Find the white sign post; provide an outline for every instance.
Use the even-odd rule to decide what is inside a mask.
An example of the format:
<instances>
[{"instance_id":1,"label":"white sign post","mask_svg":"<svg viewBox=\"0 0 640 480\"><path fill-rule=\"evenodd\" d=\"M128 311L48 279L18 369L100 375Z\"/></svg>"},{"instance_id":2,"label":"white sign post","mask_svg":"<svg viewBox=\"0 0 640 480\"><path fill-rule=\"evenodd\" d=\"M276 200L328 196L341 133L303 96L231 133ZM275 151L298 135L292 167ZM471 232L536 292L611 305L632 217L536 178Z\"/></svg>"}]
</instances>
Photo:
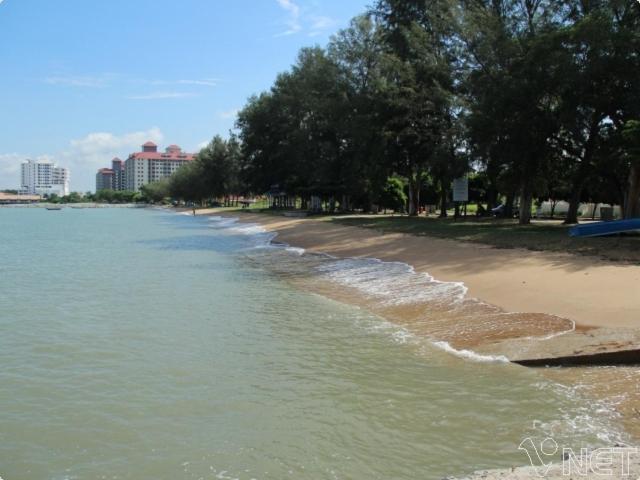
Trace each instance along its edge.
<instances>
[{"instance_id":1,"label":"white sign post","mask_svg":"<svg viewBox=\"0 0 640 480\"><path fill-rule=\"evenodd\" d=\"M468 190L469 192L468 183L468 177L461 177L453 180L453 202L468 202Z\"/></svg>"},{"instance_id":2,"label":"white sign post","mask_svg":"<svg viewBox=\"0 0 640 480\"><path fill-rule=\"evenodd\" d=\"M468 195L469 191L468 184L468 177L464 176L453 180L453 198L454 202L459 203L465 203L465 218L466 216L466 204L468 201ZM460 209L456 208L456 213L455 217L457 219L459 210Z\"/></svg>"}]
</instances>

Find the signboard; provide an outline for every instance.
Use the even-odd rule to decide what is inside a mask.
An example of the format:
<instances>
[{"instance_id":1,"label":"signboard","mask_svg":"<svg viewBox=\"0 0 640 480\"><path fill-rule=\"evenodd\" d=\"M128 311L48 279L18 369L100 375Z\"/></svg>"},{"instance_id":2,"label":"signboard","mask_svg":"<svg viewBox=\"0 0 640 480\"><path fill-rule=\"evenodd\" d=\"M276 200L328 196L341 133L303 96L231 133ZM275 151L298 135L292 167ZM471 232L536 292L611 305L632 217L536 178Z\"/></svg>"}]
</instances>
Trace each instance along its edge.
<instances>
[{"instance_id":1,"label":"signboard","mask_svg":"<svg viewBox=\"0 0 640 480\"><path fill-rule=\"evenodd\" d=\"M468 202L468 177L462 177L460 178L454 179L453 184L453 202Z\"/></svg>"}]
</instances>

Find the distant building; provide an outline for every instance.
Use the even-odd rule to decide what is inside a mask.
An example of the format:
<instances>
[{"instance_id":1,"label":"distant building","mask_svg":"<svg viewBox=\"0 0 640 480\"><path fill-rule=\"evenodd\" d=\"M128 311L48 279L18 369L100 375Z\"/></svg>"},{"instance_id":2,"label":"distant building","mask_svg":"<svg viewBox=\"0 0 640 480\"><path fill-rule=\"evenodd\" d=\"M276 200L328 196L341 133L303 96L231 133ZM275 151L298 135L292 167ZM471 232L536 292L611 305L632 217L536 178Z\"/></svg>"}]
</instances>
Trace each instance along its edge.
<instances>
[{"instance_id":1,"label":"distant building","mask_svg":"<svg viewBox=\"0 0 640 480\"><path fill-rule=\"evenodd\" d=\"M132 191L139 191L143 185L154 182L171 175L182 166L194 160L196 154L184 153L178 145L171 145L165 149L164 153L158 152L158 148L156 144L152 142L147 142L142 147L142 151L130 154L125 163L125 177L126 189Z\"/></svg>"},{"instance_id":2,"label":"distant building","mask_svg":"<svg viewBox=\"0 0 640 480\"><path fill-rule=\"evenodd\" d=\"M99 169L96 175L96 192L103 190L107 190L122 191L127 189L125 170L125 166L123 161L116 157L112 161L111 168L103 168Z\"/></svg>"},{"instance_id":3,"label":"distant building","mask_svg":"<svg viewBox=\"0 0 640 480\"><path fill-rule=\"evenodd\" d=\"M114 190L114 170L107 168L99 169L96 175L96 192L104 190Z\"/></svg>"},{"instance_id":4,"label":"distant building","mask_svg":"<svg viewBox=\"0 0 640 480\"><path fill-rule=\"evenodd\" d=\"M0 192L0 205L7 204L23 204L36 203L40 201L41 197L38 195L26 195L12 194Z\"/></svg>"},{"instance_id":5,"label":"distant building","mask_svg":"<svg viewBox=\"0 0 640 480\"><path fill-rule=\"evenodd\" d=\"M48 161L38 161L28 160L22 163L21 170L21 192L33 195L47 195L56 194L60 196L64 196L70 194L69 185L69 170L63 167L59 167L53 163Z\"/></svg>"},{"instance_id":6,"label":"distant building","mask_svg":"<svg viewBox=\"0 0 640 480\"><path fill-rule=\"evenodd\" d=\"M112 165L111 169L113 172L112 189L119 191L126 190L125 166L124 161L116 157L112 161Z\"/></svg>"}]
</instances>

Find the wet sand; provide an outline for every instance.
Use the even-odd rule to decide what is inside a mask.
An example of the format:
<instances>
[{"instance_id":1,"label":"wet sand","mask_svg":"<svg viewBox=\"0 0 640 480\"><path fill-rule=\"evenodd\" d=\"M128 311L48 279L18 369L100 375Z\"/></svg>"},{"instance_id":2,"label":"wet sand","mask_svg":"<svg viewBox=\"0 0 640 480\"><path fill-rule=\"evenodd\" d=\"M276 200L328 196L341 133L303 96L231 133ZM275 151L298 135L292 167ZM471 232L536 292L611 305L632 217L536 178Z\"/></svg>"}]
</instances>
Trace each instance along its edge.
<instances>
[{"instance_id":1,"label":"wet sand","mask_svg":"<svg viewBox=\"0 0 640 480\"><path fill-rule=\"evenodd\" d=\"M240 214L241 221L261 223L267 230L278 232L277 240L311 251L323 252L342 257L372 257L387 261L399 261L413 266L418 272L426 272L441 281L462 281L469 289L468 296L477 298L511 312L545 312L575 321L578 325L594 327L625 327L640 328L640 266L619 264L591 258L547 252L534 252L520 249L504 250L481 245L405 234L384 234L373 230L339 225L311 218L290 218L258 214Z\"/></svg>"}]
</instances>

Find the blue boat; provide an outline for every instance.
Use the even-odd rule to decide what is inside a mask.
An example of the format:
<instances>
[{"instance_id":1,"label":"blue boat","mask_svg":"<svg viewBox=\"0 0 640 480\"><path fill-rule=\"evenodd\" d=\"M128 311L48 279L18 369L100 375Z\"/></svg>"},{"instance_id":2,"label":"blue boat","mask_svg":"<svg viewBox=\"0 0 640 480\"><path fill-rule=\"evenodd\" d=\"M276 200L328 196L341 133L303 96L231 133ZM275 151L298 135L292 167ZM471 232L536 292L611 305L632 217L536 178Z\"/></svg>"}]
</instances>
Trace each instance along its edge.
<instances>
[{"instance_id":1,"label":"blue boat","mask_svg":"<svg viewBox=\"0 0 640 480\"><path fill-rule=\"evenodd\" d=\"M570 229L569 234L572 237L588 237L603 236L627 232L640 230L640 218L636 218L632 219L629 219L585 224L576 226Z\"/></svg>"}]
</instances>

